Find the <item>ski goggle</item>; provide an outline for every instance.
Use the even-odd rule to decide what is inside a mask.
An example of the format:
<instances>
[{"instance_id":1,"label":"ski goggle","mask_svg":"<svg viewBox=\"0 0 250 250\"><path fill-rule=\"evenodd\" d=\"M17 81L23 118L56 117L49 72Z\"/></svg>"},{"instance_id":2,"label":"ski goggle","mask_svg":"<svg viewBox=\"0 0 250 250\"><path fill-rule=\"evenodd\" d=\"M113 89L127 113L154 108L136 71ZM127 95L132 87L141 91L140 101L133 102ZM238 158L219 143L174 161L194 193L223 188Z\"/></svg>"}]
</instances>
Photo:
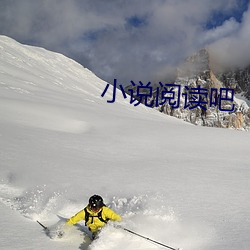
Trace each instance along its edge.
<instances>
[{"instance_id":1,"label":"ski goggle","mask_svg":"<svg viewBox=\"0 0 250 250\"><path fill-rule=\"evenodd\" d=\"M97 211L101 209L99 207L94 205L91 205L89 206L91 210L96 212Z\"/></svg>"}]
</instances>

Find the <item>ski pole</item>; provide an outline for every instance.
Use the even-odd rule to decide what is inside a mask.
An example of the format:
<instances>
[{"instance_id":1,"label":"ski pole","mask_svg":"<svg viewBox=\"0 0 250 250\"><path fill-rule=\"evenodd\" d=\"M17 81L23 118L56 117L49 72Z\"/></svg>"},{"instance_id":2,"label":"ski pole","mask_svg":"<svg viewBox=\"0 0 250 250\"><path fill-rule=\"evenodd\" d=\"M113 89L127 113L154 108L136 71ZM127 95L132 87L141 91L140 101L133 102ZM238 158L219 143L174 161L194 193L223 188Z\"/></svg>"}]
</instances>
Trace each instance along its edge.
<instances>
[{"instance_id":1,"label":"ski pole","mask_svg":"<svg viewBox=\"0 0 250 250\"><path fill-rule=\"evenodd\" d=\"M37 223L43 227L45 229L43 230L48 230L48 228L42 224L42 223L37 220Z\"/></svg>"},{"instance_id":2,"label":"ski pole","mask_svg":"<svg viewBox=\"0 0 250 250\"><path fill-rule=\"evenodd\" d=\"M174 248L166 245L162 243L156 241L144 236L130 230L125 228L121 228L124 230L130 233L145 239L152 242L167 248L173 250L181 250L178 248Z\"/></svg>"}]
</instances>

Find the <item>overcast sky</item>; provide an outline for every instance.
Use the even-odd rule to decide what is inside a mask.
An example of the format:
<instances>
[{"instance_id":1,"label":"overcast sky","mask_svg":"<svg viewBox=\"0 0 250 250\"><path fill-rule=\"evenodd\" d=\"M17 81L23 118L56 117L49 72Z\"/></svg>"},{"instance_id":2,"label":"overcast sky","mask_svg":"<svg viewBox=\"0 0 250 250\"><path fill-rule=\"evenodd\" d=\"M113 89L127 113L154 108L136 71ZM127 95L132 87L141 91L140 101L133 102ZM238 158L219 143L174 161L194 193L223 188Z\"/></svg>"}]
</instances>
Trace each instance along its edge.
<instances>
[{"instance_id":1,"label":"overcast sky","mask_svg":"<svg viewBox=\"0 0 250 250\"><path fill-rule=\"evenodd\" d=\"M175 66L182 60L199 49L210 46L219 59L224 63L250 63L250 15L249 0L0 0L0 33L13 38L22 43L39 46L65 54L79 62L103 79L112 82L116 78L120 84L127 85L131 80L138 81L152 81L165 80L168 71Z\"/></svg>"}]
</instances>

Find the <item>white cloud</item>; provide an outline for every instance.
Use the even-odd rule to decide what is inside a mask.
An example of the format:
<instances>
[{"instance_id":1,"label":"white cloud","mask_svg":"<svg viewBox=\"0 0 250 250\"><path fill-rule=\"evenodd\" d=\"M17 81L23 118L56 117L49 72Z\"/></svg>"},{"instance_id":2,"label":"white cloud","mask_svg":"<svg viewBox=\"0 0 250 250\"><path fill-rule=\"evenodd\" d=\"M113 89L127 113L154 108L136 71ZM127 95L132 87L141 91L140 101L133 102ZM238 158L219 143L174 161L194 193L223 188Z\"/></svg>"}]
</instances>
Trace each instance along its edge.
<instances>
[{"instance_id":1,"label":"white cloud","mask_svg":"<svg viewBox=\"0 0 250 250\"><path fill-rule=\"evenodd\" d=\"M248 19L246 13L243 24L237 23L233 18L226 21L220 26L208 31L203 28L217 10L229 15L237 6L238 0L199 0L157 0L153 1L147 0L104 0L74 0L70 1L64 0L53 0L35 1L29 0L15 1L1 0L0 5L0 33L8 35L20 41L34 43L52 50L58 51L75 58L103 78L111 80L117 78L125 82L132 80L150 81L160 77L171 67L187 56L206 45L213 43L215 48L221 49L224 44L230 47L238 40L230 34L238 34L243 44L243 38L249 37L249 26L245 25ZM131 25L131 17L137 17L144 22L138 27Z\"/></svg>"},{"instance_id":2,"label":"white cloud","mask_svg":"<svg viewBox=\"0 0 250 250\"><path fill-rule=\"evenodd\" d=\"M226 67L245 66L250 63L250 58L249 54L250 48L250 8L244 14L242 21L234 31L221 39L216 40L215 42L210 45L210 49L219 64L225 65Z\"/></svg>"},{"instance_id":3,"label":"white cloud","mask_svg":"<svg viewBox=\"0 0 250 250\"><path fill-rule=\"evenodd\" d=\"M239 29L240 25L235 19L236 18L230 18L230 19L225 21L222 25L212 29L204 31L204 32L201 36L200 43L203 44L210 44L215 41L217 41L224 38L232 35L233 34L237 33L238 29Z\"/></svg>"}]
</instances>

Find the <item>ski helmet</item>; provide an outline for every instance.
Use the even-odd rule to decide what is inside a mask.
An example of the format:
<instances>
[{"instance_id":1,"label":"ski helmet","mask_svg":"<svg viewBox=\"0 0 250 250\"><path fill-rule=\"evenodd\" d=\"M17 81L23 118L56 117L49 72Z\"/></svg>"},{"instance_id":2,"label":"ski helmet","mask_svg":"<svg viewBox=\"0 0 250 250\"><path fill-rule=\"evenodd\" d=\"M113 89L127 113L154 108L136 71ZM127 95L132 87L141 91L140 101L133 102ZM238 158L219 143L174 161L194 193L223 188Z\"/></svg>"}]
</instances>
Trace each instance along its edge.
<instances>
[{"instance_id":1,"label":"ski helmet","mask_svg":"<svg viewBox=\"0 0 250 250\"><path fill-rule=\"evenodd\" d=\"M91 196L89 200L89 204L90 208L94 210L98 210L103 207L104 204L103 201L102 197L98 195L95 195Z\"/></svg>"}]
</instances>

